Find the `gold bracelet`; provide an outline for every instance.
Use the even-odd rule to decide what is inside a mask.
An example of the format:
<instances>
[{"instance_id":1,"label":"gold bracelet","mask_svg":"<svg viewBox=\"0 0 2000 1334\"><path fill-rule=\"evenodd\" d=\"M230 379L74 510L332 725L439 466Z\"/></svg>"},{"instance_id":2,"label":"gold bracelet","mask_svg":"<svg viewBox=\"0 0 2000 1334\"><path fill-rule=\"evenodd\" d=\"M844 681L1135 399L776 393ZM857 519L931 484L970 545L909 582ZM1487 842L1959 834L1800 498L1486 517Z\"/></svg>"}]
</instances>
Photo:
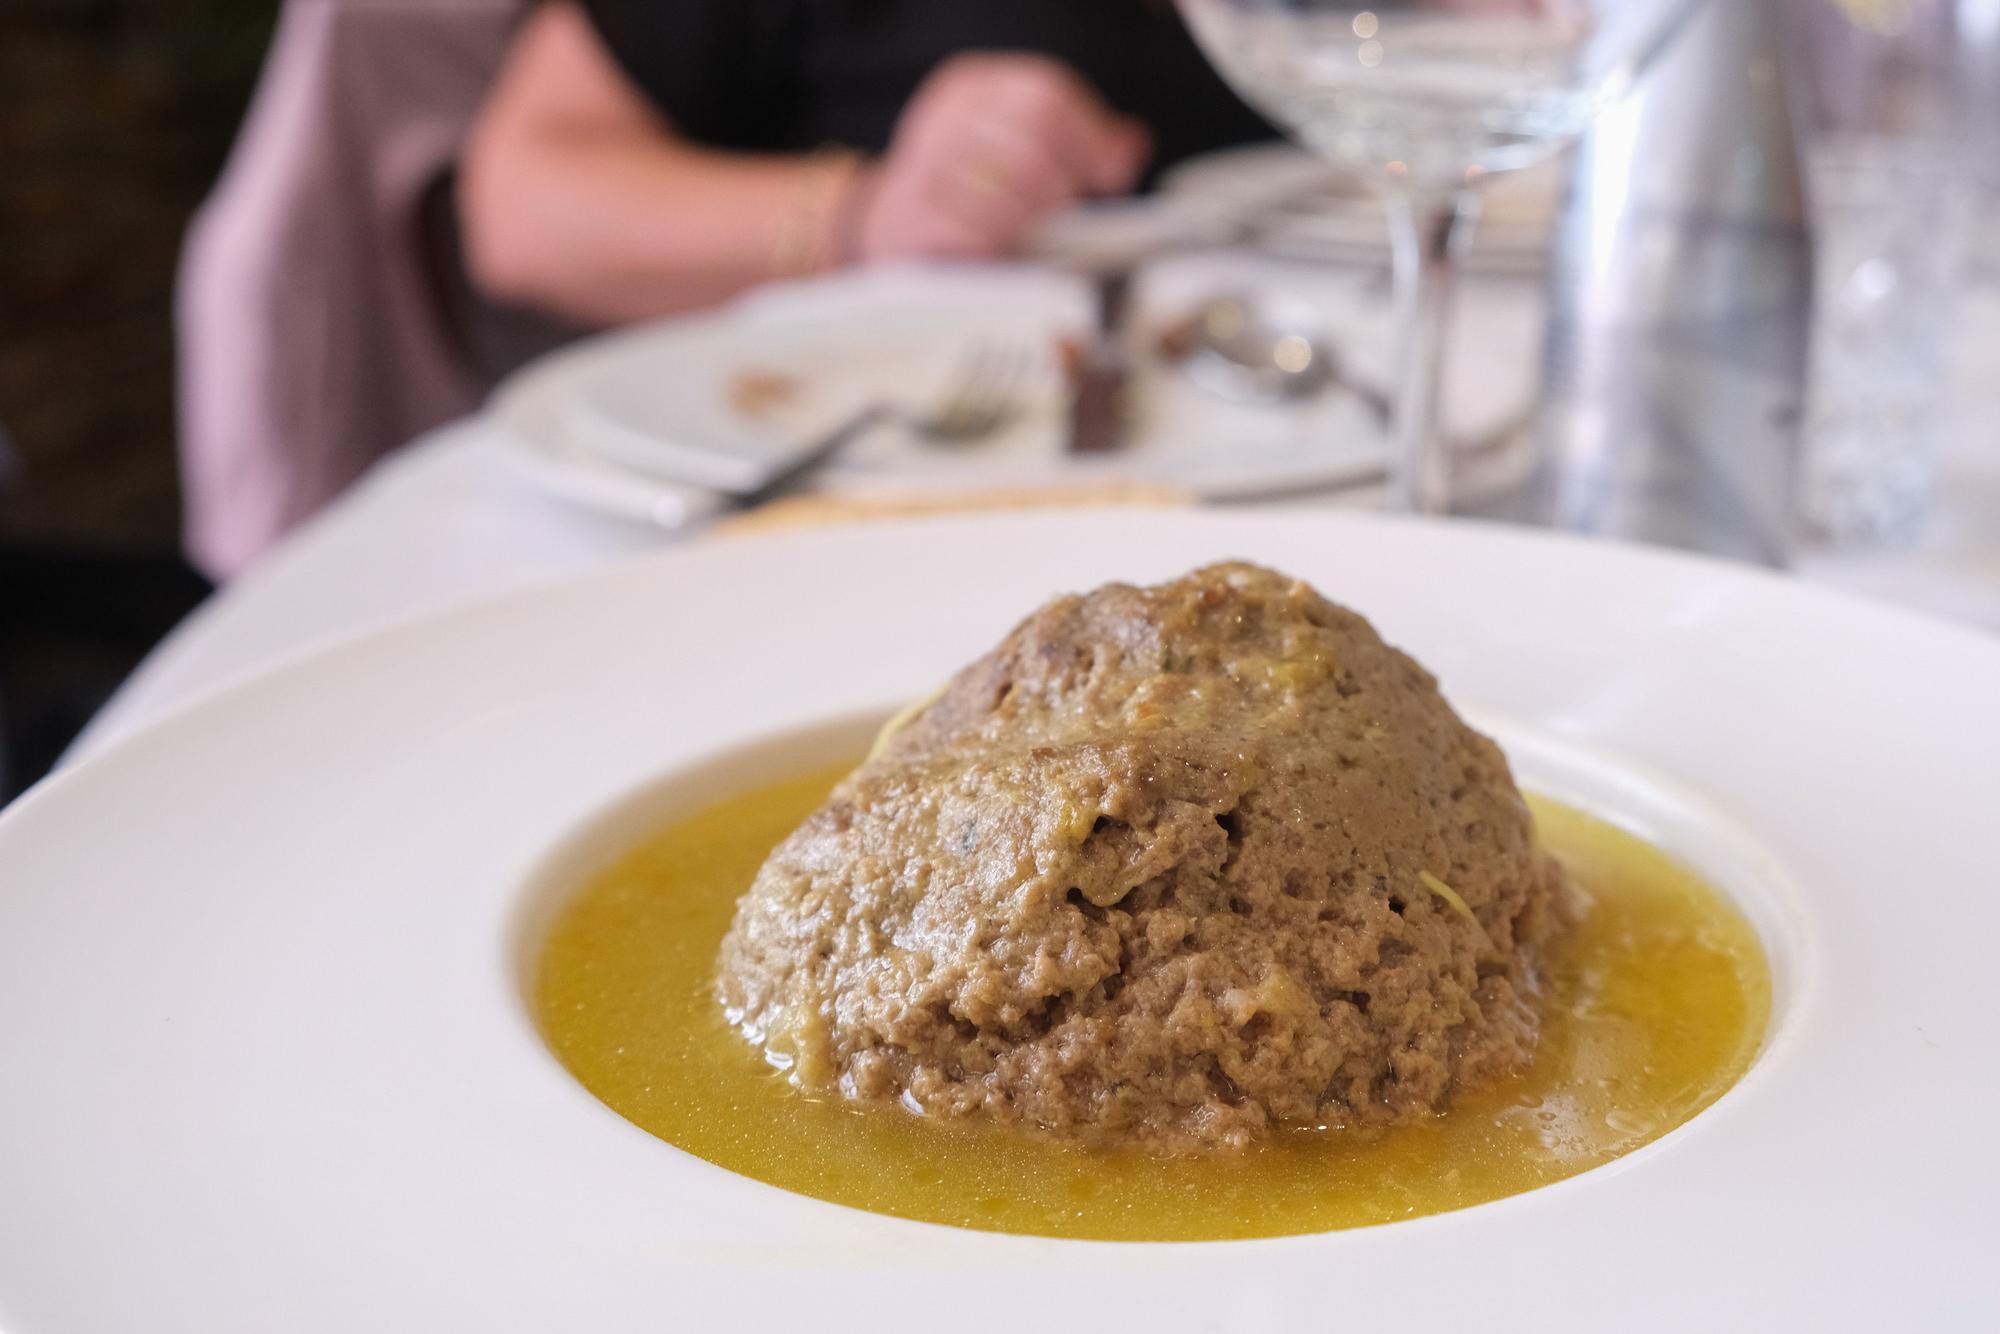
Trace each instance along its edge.
<instances>
[{"instance_id":1,"label":"gold bracelet","mask_svg":"<svg viewBox=\"0 0 2000 1334\"><path fill-rule=\"evenodd\" d=\"M797 278L822 272L834 266L840 258L835 226L844 196L861 168L862 158L856 151L839 145L826 145L814 151L807 161L804 177L793 204L785 216L774 243L771 268L776 277Z\"/></svg>"}]
</instances>

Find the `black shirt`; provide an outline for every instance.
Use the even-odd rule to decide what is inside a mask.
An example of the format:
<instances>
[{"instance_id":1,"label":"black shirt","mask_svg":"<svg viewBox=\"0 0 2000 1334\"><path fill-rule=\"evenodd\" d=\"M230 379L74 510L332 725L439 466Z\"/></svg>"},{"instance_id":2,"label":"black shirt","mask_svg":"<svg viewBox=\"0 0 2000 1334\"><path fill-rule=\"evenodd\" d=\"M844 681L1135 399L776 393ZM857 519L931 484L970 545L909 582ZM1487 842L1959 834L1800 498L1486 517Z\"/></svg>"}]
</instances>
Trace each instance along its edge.
<instances>
[{"instance_id":1,"label":"black shirt","mask_svg":"<svg viewBox=\"0 0 2000 1334\"><path fill-rule=\"evenodd\" d=\"M1208 150L1268 137L1273 130L1226 87L1210 67L1167 0L583 0L612 57L684 135L712 146L750 151L804 151L832 142L875 153L887 147L899 112L925 77L945 58L964 51L1029 51L1051 56L1075 68L1110 105L1148 124L1154 135L1153 170Z\"/></svg>"}]
</instances>

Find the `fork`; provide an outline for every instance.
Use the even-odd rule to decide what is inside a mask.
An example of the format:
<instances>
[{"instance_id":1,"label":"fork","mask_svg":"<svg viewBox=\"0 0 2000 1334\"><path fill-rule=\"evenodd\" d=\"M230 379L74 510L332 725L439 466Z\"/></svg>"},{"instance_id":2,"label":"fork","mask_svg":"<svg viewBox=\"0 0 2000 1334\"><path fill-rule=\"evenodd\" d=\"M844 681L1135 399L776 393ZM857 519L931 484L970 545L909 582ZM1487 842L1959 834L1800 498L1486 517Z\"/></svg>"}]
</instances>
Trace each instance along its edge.
<instances>
[{"instance_id":1,"label":"fork","mask_svg":"<svg viewBox=\"0 0 2000 1334\"><path fill-rule=\"evenodd\" d=\"M822 467L869 430L891 421L900 421L926 443L939 446L966 445L991 434L1016 416L1032 360L1027 350L977 342L969 348L940 394L926 407L914 409L884 398L871 402L837 424L752 488L729 498L736 508L750 508L774 499Z\"/></svg>"},{"instance_id":2,"label":"fork","mask_svg":"<svg viewBox=\"0 0 2000 1334\"><path fill-rule=\"evenodd\" d=\"M943 446L972 443L993 433L1015 417L1034 358L1025 347L976 342L965 352L958 369L930 412L906 415L903 420L925 443Z\"/></svg>"}]
</instances>

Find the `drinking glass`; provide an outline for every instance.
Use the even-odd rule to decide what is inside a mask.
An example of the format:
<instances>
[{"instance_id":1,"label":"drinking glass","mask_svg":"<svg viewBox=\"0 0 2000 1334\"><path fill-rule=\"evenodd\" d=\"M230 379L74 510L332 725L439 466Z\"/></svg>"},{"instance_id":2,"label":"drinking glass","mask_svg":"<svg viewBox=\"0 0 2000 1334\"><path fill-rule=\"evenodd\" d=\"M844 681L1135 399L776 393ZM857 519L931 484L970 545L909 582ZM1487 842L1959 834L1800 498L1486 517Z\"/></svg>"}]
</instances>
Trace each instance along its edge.
<instances>
[{"instance_id":1,"label":"drinking glass","mask_svg":"<svg viewBox=\"0 0 2000 1334\"><path fill-rule=\"evenodd\" d=\"M1479 185L1492 174L1532 164L1579 138L1601 111L1626 92L1704 0L1382 0L1367 6L1323 0L1178 0L1197 40L1225 79L1252 105L1347 175L1379 191L1388 207L1400 329L1391 492L1399 505L1422 513L1445 513L1451 501L1451 468L1439 421L1442 363L1458 261L1475 220Z\"/></svg>"},{"instance_id":2,"label":"drinking glass","mask_svg":"<svg viewBox=\"0 0 2000 1334\"><path fill-rule=\"evenodd\" d=\"M1866 545L1914 538L1933 489L1949 403L1948 338L1964 243L1980 183L1976 175L1992 151L1994 63L1999 51L2000 5L1953 0L1787 0L1790 35L1787 79L1801 146L1815 250L1815 292L1799 476L1800 515L1813 538L1835 545Z\"/></svg>"}]
</instances>

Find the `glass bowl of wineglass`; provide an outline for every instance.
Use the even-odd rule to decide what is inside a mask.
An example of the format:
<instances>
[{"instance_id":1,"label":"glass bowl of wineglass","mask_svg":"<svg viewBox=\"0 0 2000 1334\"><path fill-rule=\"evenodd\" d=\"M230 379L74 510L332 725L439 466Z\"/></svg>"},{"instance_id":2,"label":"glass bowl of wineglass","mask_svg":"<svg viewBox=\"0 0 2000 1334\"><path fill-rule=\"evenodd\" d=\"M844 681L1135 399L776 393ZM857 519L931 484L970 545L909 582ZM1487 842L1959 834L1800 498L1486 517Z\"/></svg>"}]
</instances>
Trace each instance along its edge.
<instances>
[{"instance_id":1,"label":"glass bowl of wineglass","mask_svg":"<svg viewBox=\"0 0 2000 1334\"><path fill-rule=\"evenodd\" d=\"M1326 0L1177 0L1197 40L1223 77L1254 107L1344 174L1381 193L1388 207L1401 337L1390 470L1393 502L1421 513L1446 513L1452 498L1452 472L1439 421L1439 387L1457 262L1476 218L1480 184L1494 174L1530 165L1575 141L1626 92L1706 0L1379 0L1370 6Z\"/></svg>"}]
</instances>

